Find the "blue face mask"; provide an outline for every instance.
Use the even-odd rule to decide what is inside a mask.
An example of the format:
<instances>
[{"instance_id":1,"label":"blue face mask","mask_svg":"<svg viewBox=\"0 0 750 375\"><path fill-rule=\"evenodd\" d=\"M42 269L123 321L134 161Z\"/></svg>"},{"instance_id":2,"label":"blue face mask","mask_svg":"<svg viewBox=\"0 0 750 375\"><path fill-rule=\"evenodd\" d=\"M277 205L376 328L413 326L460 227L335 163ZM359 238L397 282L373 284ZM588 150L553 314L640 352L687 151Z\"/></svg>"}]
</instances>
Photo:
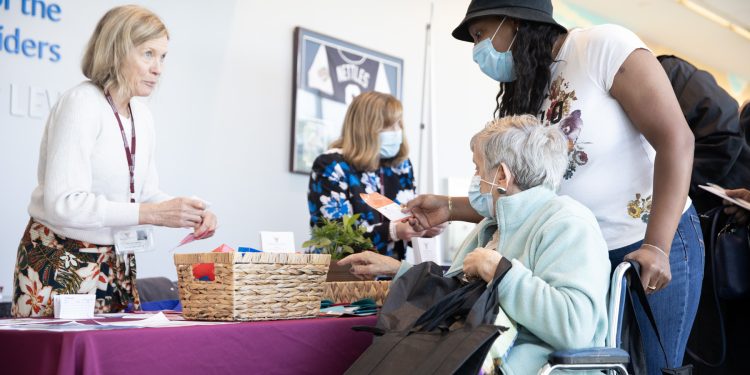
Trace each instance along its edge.
<instances>
[{"instance_id":1,"label":"blue face mask","mask_svg":"<svg viewBox=\"0 0 750 375\"><path fill-rule=\"evenodd\" d=\"M515 72L513 66L513 58L511 49L512 45L515 40L515 36L506 52L498 52L493 46L492 41L505 20L505 17L491 38L484 39L475 45L473 49L473 59L479 66L482 72L498 82L511 82L515 80Z\"/></svg>"},{"instance_id":2,"label":"blue face mask","mask_svg":"<svg viewBox=\"0 0 750 375\"><path fill-rule=\"evenodd\" d=\"M380 149L380 157L386 159L394 157L397 155L400 149L402 141L402 130L397 130L395 131L385 131L379 133Z\"/></svg>"},{"instance_id":3,"label":"blue face mask","mask_svg":"<svg viewBox=\"0 0 750 375\"><path fill-rule=\"evenodd\" d=\"M494 187L496 184L481 179L480 175L474 175L469 186L468 196L470 201L470 204L475 211L482 216L488 218L495 218L494 201L492 194L492 190L483 194L480 189L481 182L484 182ZM494 180L497 176L499 169L496 172Z\"/></svg>"}]
</instances>

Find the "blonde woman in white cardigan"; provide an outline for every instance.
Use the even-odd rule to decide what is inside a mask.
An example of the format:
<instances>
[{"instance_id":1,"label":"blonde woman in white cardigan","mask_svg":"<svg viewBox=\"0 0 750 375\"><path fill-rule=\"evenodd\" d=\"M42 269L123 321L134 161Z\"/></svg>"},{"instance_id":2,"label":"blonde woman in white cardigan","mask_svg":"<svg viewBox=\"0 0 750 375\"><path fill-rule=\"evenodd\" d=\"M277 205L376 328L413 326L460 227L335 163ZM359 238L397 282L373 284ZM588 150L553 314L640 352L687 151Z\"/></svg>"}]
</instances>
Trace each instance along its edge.
<instances>
[{"instance_id":1,"label":"blonde woman in white cardigan","mask_svg":"<svg viewBox=\"0 0 750 375\"><path fill-rule=\"evenodd\" d=\"M160 191L154 158L155 141L152 115L148 108L133 97L150 95L160 78L169 40L168 31L157 15L139 6L121 6L109 10L99 22L89 42L82 61L83 74L89 79L64 93L50 112L40 148L38 168L38 185L32 194L29 210L31 218L21 241L15 270L12 315L20 317L53 315L53 297L57 294L96 294L96 313L121 311L129 307L139 309L140 302L135 285L136 275L134 253L115 251L115 237L136 233L132 238L142 240L149 227L135 227L141 225L194 228L194 235L199 238L211 237L216 227L216 218L200 199L174 198ZM131 243L137 246L148 246L148 241Z\"/></svg>"}]
</instances>

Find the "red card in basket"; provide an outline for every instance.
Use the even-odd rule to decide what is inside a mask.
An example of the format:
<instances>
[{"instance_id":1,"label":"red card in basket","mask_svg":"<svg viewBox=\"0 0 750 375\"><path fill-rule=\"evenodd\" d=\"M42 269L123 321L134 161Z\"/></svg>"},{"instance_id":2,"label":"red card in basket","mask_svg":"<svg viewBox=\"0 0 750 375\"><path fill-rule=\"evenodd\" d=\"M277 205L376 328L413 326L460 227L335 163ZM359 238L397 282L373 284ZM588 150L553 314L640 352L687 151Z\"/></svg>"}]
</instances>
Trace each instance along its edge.
<instances>
[{"instance_id":1,"label":"red card in basket","mask_svg":"<svg viewBox=\"0 0 750 375\"><path fill-rule=\"evenodd\" d=\"M367 194L361 193L360 196L368 205L375 209L391 221L397 221L412 216L401 212L401 207L390 199L377 192Z\"/></svg>"}]
</instances>

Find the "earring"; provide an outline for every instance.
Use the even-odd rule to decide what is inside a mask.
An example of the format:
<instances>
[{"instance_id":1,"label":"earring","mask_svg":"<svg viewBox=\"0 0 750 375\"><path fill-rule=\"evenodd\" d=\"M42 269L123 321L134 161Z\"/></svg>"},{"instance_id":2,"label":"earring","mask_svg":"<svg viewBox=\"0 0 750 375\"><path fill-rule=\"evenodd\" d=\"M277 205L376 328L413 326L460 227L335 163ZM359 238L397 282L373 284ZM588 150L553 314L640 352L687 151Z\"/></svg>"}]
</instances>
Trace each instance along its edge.
<instances>
[{"instance_id":1,"label":"earring","mask_svg":"<svg viewBox=\"0 0 750 375\"><path fill-rule=\"evenodd\" d=\"M501 194L505 194L507 193L507 189L501 186L498 186L497 189L498 193Z\"/></svg>"}]
</instances>

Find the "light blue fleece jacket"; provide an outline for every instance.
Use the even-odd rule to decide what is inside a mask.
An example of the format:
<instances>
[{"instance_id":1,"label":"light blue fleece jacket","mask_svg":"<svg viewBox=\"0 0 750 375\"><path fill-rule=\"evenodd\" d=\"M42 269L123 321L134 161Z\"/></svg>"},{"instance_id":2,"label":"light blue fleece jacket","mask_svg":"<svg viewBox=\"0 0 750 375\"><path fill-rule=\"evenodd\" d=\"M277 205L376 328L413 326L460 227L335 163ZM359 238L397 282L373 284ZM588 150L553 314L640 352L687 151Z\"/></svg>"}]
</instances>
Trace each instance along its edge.
<instances>
[{"instance_id":1,"label":"light blue fleece jacket","mask_svg":"<svg viewBox=\"0 0 750 375\"><path fill-rule=\"evenodd\" d=\"M603 346L607 327L607 298L610 270L607 247L595 218L589 209L567 196L559 196L547 188L539 186L496 200L496 219L486 219L478 224L461 246L446 276L453 276L462 270L464 258L471 251L488 243L497 229L500 233L497 251L512 263L512 267L505 275L498 288L500 306L518 326L518 336L502 366L505 375L534 375L546 362L549 354L556 350ZM403 273L409 265L404 262L399 273Z\"/></svg>"}]
</instances>

